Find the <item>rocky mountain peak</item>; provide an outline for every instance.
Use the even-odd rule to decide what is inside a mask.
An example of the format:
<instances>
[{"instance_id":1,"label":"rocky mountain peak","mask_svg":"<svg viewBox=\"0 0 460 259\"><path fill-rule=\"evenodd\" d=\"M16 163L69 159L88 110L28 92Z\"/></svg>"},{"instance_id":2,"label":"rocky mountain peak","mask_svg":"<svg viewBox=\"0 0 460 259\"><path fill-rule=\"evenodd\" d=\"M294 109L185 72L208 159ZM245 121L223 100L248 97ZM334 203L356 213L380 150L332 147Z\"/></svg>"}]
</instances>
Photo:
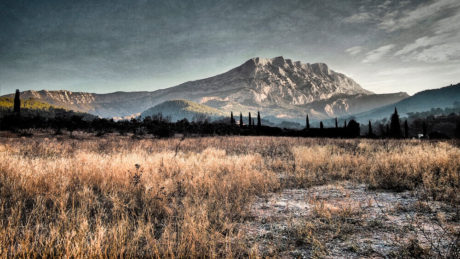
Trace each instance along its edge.
<instances>
[{"instance_id":1,"label":"rocky mountain peak","mask_svg":"<svg viewBox=\"0 0 460 259\"><path fill-rule=\"evenodd\" d=\"M283 70L286 72L294 71L298 71L302 72L306 74L328 75L339 74L329 69L328 65L324 63L303 63L300 61L293 61L290 59L286 59L282 56L271 58L264 58L258 57L252 58L248 60L243 64L235 69L240 72L250 75L258 71L271 70Z\"/></svg>"},{"instance_id":2,"label":"rocky mountain peak","mask_svg":"<svg viewBox=\"0 0 460 259\"><path fill-rule=\"evenodd\" d=\"M313 63L315 64L311 64L311 67L314 72L318 74L322 74L329 75L331 74L331 72L328 67L327 64L323 63Z\"/></svg>"},{"instance_id":3,"label":"rocky mountain peak","mask_svg":"<svg viewBox=\"0 0 460 259\"><path fill-rule=\"evenodd\" d=\"M271 58L266 58L256 57L250 59L240 66L230 71L239 73L239 78L243 78L259 80L271 87L278 86L285 86L292 89L301 90L301 94L312 95L313 99L319 99L327 98L336 94L371 94L371 92L364 89L350 78L343 74L335 72L329 68L327 64L323 63L303 63L299 61L293 61L282 56ZM307 96L306 100L311 99ZM220 75L223 77L226 73Z\"/></svg>"}]
</instances>

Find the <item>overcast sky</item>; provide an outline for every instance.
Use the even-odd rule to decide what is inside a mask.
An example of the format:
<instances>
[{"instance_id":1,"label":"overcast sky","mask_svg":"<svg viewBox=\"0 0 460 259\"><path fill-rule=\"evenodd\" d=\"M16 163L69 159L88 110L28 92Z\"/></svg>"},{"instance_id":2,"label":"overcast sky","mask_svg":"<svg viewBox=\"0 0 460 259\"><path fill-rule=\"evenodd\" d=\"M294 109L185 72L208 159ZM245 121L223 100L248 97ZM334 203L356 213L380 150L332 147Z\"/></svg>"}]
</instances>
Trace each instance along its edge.
<instances>
[{"instance_id":1,"label":"overcast sky","mask_svg":"<svg viewBox=\"0 0 460 259\"><path fill-rule=\"evenodd\" d=\"M118 0L107 1L63 0L49 1L1 0L0 8L0 94L7 94L18 88L22 90L43 89L98 92L155 90L222 73L245 62L248 58L281 56L306 63L325 62L332 69L350 76L365 88L378 93L405 91L411 94L424 89L437 88L460 81L460 0L419 1L415 0L360 1L326 0L317 1L195 0L174 1Z\"/></svg>"}]
</instances>

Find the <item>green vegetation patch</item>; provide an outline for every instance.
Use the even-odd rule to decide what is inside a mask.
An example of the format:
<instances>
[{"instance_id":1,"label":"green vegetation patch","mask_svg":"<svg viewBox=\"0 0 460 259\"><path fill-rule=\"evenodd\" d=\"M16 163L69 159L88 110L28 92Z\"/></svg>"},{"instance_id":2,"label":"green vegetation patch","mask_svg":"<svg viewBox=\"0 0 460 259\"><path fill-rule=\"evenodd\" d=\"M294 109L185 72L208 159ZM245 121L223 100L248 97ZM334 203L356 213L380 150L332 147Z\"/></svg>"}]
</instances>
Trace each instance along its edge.
<instances>
[{"instance_id":1,"label":"green vegetation patch","mask_svg":"<svg viewBox=\"0 0 460 259\"><path fill-rule=\"evenodd\" d=\"M223 115L223 112L217 109L201 104L187 100L181 99L179 100L173 100L163 103L164 106L174 108L172 107L183 109L181 110L197 113L208 114L219 115Z\"/></svg>"},{"instance_id":2,"label":"green vegetation patch","mask_svg":"<svg viewBox=\"0 0 460 259\"><path fill-rule=\"evenodd\" d=\"M32 98L30 99L21 99L21 108L23 108L35 110L46 110L51 108L58 109L56 108L61 108L63 107L54 106L48 103L44 102ZM8 109L13 108L14 102L14 98L12 97L0 97L0 109Z\"/></svg>"}]
</instances>

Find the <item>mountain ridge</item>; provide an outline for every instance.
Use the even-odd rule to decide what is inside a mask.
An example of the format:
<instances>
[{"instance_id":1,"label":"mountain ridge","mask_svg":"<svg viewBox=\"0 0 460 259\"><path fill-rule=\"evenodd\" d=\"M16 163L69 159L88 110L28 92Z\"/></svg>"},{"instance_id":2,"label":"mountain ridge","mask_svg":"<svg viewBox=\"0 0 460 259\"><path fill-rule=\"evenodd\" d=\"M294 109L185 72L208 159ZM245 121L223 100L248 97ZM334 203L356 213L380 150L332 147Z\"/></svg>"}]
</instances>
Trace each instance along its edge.
<instances>
[{"instance_id":1,"label":"mountain ridge","mask_svg":"<svg viewBox=\"0 0 460 259\"><path fill-rule=\"evenodd\" d=\"M173 87L151 91L124 92L120 91L106 94L98 94L82 92L73 92L65 90L57 91L25 91L22 95L40 99L51 104L104 117L123 117L142 112L165 101L177 99L185 99L209 106L228 113L232 111L237 112L260 111L265 116L278 116L279 114L292 119L304 117L306 113L317 114L318 118L325 118L367 110L386 104L396 102L406 97L399 94L390 94L384 103L377 104L368 102L358 111L356 103L363 99L363 96L380 96L362 88L362 87L352 79L343 74L336 72L323 63L316 63L310 64L283 58L282 56L269 59L256 57L248 60L241 65L215 76L183 83ZM318 101L325 104L318 106ZM327 103L327 99L331 99L331 103ZM340 95L340 102L336 101ZM355 107L354 111L348 107Z\"/></svg>"},{"instance_id":2,"label":"mountain ridge","mask_svg":"<svg viewBox=\"0 0 460 259\"><path fill-rule=\"evenodd\" d=\"M396 107L399 114L404 116L411 112L423 112L428 111L433 108L444 108L451 107L456 102L460 102L460 83L457 84L434 89L429 89L418 92L412 96L393 104L383 106L366 112L358 113L353 115L359 122L364 122L370 119L377 120L389 117Z\"/></svg>"}]
</instances>

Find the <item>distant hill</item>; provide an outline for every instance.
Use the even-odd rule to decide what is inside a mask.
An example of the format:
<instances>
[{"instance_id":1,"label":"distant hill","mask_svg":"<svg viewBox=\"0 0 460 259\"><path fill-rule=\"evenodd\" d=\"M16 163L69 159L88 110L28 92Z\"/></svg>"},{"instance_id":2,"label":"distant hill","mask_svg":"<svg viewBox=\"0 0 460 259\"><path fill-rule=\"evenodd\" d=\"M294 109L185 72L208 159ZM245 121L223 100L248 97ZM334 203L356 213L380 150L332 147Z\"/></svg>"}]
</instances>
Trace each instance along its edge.
<instances>
[{"instance_id":1,"label":"distant hill","mask_svg":"<svg viewBox=\"0 0 460 259\"><path fill-rule=\"evenodd\" d=\"M39 110L43 110L53 108L57 109L62 107L52 105L50 104L36 99L30 98L32 99L21 99L21 108L23 108L35 110L35 109ZM0 109L12 109L14 104L14 98L12 97L0 97Z\"/></svg>"},{"instance_id":2,"label":"distant hill","mask_svg":"<svg viewBox=\"0 0 460 259\"><path fill-rule=\"evenodd\" d=\"M82 112L75 111L67 109L57 106L38 100L32 98L30 99L21 99L21 116L26 118L31 117L39 116L45 118L54 118L58 117L69 118L73 116L77 116L81 117L85 120L91 120L97 118L97 117L91 114ZM13 111L14 99L13 97L0 97L0 118L11 115L14 115Z\"/></svg>"},{"instance_id":3,"label":"distant hill","mask_svg":"<svg viewBox=\"0 0 460 259\"><path fill-rule=\"evenodd\" d=\"M225 114L221 111L217 109L204 105L200 104L187 100L172 100L170 101L166 101L153 107L152 107L141 113L140 117L143 118L150 116L152 117L156 115L160 114L164 117L169 117L173 123L174 122L185 118L190 121L194 120L198 120L206 118L213 119L224 116L229 116L229 114Z\"/></svg>"},{"instance_id":4,"label":"distant hill","mask_svg":"<svg viewBox=\"0 0 460 259\"><path fill-rule=\"evenodd\" d=\"M460 102L460 83L457 84L437 89L426 90L419 92L410 97L396 103L388 105L366 112L364 112L353 115L358 121L363 122L370 120L378 120L390 117L396 107L400 115L404 116L411 112L423 112L431 110L433 108L445 108L452 107L455 102Z\"/></svg>"}]
</instances>

